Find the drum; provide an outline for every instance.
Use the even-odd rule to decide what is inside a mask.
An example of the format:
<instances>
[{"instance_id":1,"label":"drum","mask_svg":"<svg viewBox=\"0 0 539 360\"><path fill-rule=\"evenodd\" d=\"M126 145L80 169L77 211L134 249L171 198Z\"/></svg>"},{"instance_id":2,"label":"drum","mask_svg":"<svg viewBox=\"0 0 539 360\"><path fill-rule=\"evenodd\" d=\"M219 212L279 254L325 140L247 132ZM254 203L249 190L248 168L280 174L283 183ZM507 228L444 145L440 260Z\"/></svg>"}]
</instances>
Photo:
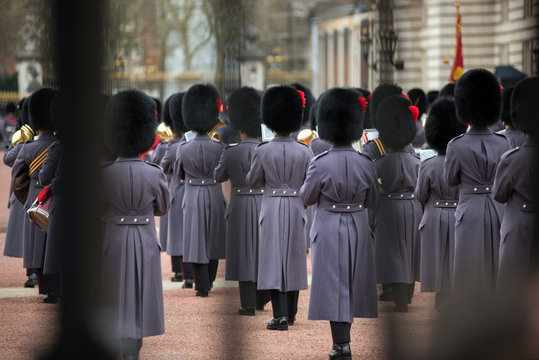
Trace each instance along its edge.
<instances>
[{"instance_id":1,"label":"drum","mask_svg":"<svg viewBox=\"0 0 539 360\"><path fill-rule=\"evenodd\" d=\"M53 197L49 187L45 187L39 194L34 201L32 205L27 211L29 217L31 222L39 228L42 232L47 232L48 228L49 216L50 207L52 202Z\"/></svg>"}]
</instances>

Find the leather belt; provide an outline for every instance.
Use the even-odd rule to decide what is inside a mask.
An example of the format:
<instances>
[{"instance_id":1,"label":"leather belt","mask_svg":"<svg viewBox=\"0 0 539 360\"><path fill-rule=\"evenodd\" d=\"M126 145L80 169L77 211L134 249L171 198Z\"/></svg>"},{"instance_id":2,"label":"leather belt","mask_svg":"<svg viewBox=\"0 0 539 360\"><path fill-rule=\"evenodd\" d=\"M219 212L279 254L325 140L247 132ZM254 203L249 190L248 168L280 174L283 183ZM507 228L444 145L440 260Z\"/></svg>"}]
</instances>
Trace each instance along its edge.
<instances>
[{"instance_id":1,"label":"leather belt","mask_svg":"<svg viewBox=\"0 0 539 360\"><path fill-rule=\"evenodd\" d=\"M268 188L270 189L265 189L264 195L272 197L297 197L299 193L299 190L295 189L287 188Z\"/></svg>"},{"instance_id":2,"label":"leather belt","mask_svg":"<svg viewBox=\"0 0 539 360\"><path fill-rule=\"evenodd\" d=\"M236 187L234 187L232 191L232 195L244 196L263 195L264 193L264 189L242 188Z\"/></svg>"},{"instance_id":3,"label":"leather belt","mask_svg":"<svg viewBox=\"0 0 539 360\"><path fill-rule=\"evenodd\" d=\"M321 208L325 210L330 212L343 213L351 213L361 211L363 211L365 208L363 203L333 203L327 202L329 203L324 203L320 204L319 208Z\"/></svg>"},{"instance_id":4,"label":"leather belt","mask_svg":"<svg viewBox=\"0 0 539 360\"><path fill-rule=\"evenodd\" d=\"M208 186L217 184L217 181L213 179L207 178L201 178L199 179L186 179L186 183L193 186Z\"/></svg>"},{"instance_id":5,"label":"leather belt","mask_svg":"<svg viewBox=\"0 0 539 360\"><path fill-rule=\"evenodd\" d=\"M436 208L456 208L458 205L458 201L454 200L435 200L433 206Z\"/></svg>"},{"instance_id":6,"label":"leather belt","mask_svg":"<svg viewBox=\"0 0 539 360\"><path fill-rule=\"evenodd\" d=\"M492 187L492 185L479 185L461 184L460 187L460 193L463 194L487 194L491 193Z\"/></svg>"},{"instance_id":7,"label":"leather belt","mask_svg":"<svg viewBox=\"0 0 539 360\"><path fill-rule=\"evenodd\" d=\"M413 200L416 198L415 197L414 193L410 192L403 192L401 193L390 193L382 195L382 198L385 198L389 200Z\"/></svg>"},{"instance_id":8,"label":"leather belt","mask_svg":"<svg viewBox=\"0 0 539 360\"><path fill-rule=\"evenodd\" d=\"M101 222L106 223L113 223L117 225L146 225L154 223L154 218L153 214L151 215L109 215L101 218Z\"/></svg>"}]
</instances>

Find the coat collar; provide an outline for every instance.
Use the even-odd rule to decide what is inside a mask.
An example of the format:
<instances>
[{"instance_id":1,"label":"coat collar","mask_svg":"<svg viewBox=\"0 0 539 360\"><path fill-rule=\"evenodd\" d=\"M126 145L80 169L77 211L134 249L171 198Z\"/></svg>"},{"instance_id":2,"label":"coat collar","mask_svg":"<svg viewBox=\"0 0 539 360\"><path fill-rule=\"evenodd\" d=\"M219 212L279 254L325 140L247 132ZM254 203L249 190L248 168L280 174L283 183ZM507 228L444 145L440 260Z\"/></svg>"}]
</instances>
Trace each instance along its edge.
<instances>
[{"instance_id":1,"label":"coat collar","mask_svg":"<svg viewBox=\"0 0 539 360\"><path fill-rule=\"evenodd\" d=\"M210 137L206 134L205 133L203 134L196 133L196 134L193 140L211 140Z\"/></svg>"},{"instance_id":2,"label":"coat collar","mask_svg":"<svg viewBox=\"0 0 539 360\"><path fill-rule=\"evenodd\" d=\"M40 135L36 141L52 140L56 140L56 136L51 133L44 133Z\"/></svg>"},{"instance_id":3,"label":"coat collar","mask_svg":"<svg viewBox=\"0 0 539 360\"><path fill-rule=\"evenodd\" d=\"M239 142L242 143L258 143L261 142L257 139L252 137L245 137L244 139Z\"/></svg>"},{"instance_id":4,"label":"coat collar","mask_svg":"<svg viewBox=\"0 0 539 360\"><path fill-rule=\"evenodd\" d=\"M493 134L492 130L490 128L481 126L471 126L467 133L465 134L474 135L484 135Z\"/></svg>"},{"instance_id":5,"label":"coat collar","mask_svg":"<svg viewBox=\"0 0 539 360\"><path fill-rule=\"evenodd\" d=\"M336 145L332 144L330 151L356 151L351 144L347 145Z\"/></svg>"},{"instance_id":6,"label":"coat collar","mask_svg":"<svg viewBox=\"0 0 539 360\"><path fill-rule=\"evenodd\" d=\"M119 156L116 160L116 162L120 162L137 161L143 161L139 156L131 157L127 157Z\"/></svg>"},{"instance_id":7,"label":"coat collar","mask_svg":"<svg viewBox=\"0 0 539 360\"><path fill-rule=\"evenodd\" d=\"M271 141L284 142L291 142L295 141L290 135L286 136L276 135L275 136Z\"/></svg>"}]
</instances>

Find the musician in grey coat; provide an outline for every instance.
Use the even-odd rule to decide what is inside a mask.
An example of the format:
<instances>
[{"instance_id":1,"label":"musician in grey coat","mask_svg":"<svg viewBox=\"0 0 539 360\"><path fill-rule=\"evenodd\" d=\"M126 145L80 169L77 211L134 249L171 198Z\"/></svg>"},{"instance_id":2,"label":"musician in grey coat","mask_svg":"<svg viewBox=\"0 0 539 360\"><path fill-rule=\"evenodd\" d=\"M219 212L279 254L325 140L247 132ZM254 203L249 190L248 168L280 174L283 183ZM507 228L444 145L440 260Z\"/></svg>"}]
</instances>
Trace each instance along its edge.
<instances>
[{"instance_id":1,"label":"musician in grey coat","mask_svg":"<svg viewBox=\"0 0 539 360\"><path fill-rule=\"evenodd\" d=\"M18 201L13 193L11 193L9 204L9 215L6 233L4 250L3 255L12 257L23 258L23 248L22 233L23 221L26 216L23 206L23 204ZM13 166L18 155L24 144L25 143L19 143L13 147L12 145L4 152L3 163L11 168Z\"/></svg>"},{"instance_id":2,"label":"musician in grey coat","mask_svg":"<svg viewBox=\"0 0 539 360\"><path fill-rule=\"evenodd\" d=\"M538 135L537 116L539 109L539 77L525 79L518 83L514 89L511 102L511 113L515 124L526 134L527 140L520 146L503 154L496 173L493 189L494 200L506 204L501 225L501 231L499 265L497 284L499 292L503 292L516 286L526 286L532 272L532 262L536 262L535 246L533 246L534 236L537 231L537 224L536 217L537 211L534 179L537 179L537 170L536 166L537 146L536 140Z\"/></svg>"},{"instance_id":3,"label":"musician in grey coat","mask_svg":"<svg viewBox=\"0 0 539 360\"><path fill-rule=\"evenodd\" d=\"M38 137L35 141L25 143L22 147L12 168L12 179L20 175L24 172L29 172L29 168L33 161L41 155L40 159L46 159L46 153L43 153L58 139L52 134L53 128L49 112L49 110L52 100L55 95L56 91L49 89L43 88L32 94L28 105L30 125L35 130ZM48 293L56 290L54 281L49 281L49 277L43 274L44 257L46 238L46 234L33 225L25 213L23 224L23 266L28 269L33 269L37 272L39 281L39 290L41 294L47 294L43 302L55 302L55 296L48 297ZM39 174L42 164L34 169L30 177L30 184L26 201L24 205L25 212L29 209L36 198L43 188L43 186L39 180Z\"/></svg>"},{"instance_id":4,"label":"musician in grey coat","mask_svg":"<svg viewBox=\"0 0 539 360\"><path fill-rule=\"evenodd\" d=\"M377 273L377 282L383 284L391 284L394 302L396 306L394 310L398 312L407 312L412 299L415 281L419 281L420 251L420 243L418 227L422 216L422 205L415 199L414 190L416 185L420 160L416 155L412 155L404 150L416 135L414 109L409 100L400 95L393 95L386 98L381 104L377 114L377 124L381 140L391 149L389 153L374 160L380 189L380 197L373 218L372 228L374 232Z\"/></svg>"},{"instance_id":5,"label":"musician in grey coat","mask_svg":"<svg viewBox=\"0 0 539 360\"><path fill-rule=\"evenodd\" d=\"M492 189L495 173L502 154L511 148L508 140L502 135L493 133L488 127L496 122L499 116L501 101L500 86L494 74L484 69L474 69L468 71L459 78L455 90L455 101L458 118L465 123L470 124L470 128L466 134L455 138L448 143L444 168L444 178L449 186L459 186L459 202L455 214L456 221L455 230L455 252L453 286L453 291L459 294L465 293L471 295L477 292L491 293L494 289L497 274L500 240L500 225L503 215L503 205L493 200Z\"/></svg>"},{"instance_id":6,"label":"musician in grey coat","mask_svg":"<svg viewBox=\"0 0 539 360\"><path fill-rule=\"evenodd\" d=\"M298 197L300 188L303 183L312 153L308 146L300 143L291 138L290 133L300 128L303 114L303 98L294 88L287 86L274 86L264 92L261 108L262 120L276 135L270 142L263 143L256 147L247 178L247 185L254 189L263 188L264 192L259 219L260 233L258 281L258 290L271 290L271 298L274 318L266 325L269 330L288 330L288 325L294 323L297 310L299 291L307 288L306 245L304 228L305 224L305 210L302 200Z\"/></svg>"},{"instance_id":7,"label":"musician in grey coat","mask_svg":"<svg viewBox=\"0 0 539 360\"><path fill-rule=\"evenodd\" d=\"M264 291L257 292L259 236L258 222L262 198L262 189L250 188L246 182L246 175L249 170L256 146L258 145L261 134L260 106L261 100L261 94L253 88L243 87L231 93L227 102L231 125L240 133L241 143L228 145L223 152L219 163L214 172L214 178L220 183L230 179L231 185L230 201L225 215L226 223L226 280L239 281L240 301L241 305L237 312L241 315L255 315L255 307L263 308L264 303L261 299Z\"/></svg>"},{"instance_id":8,"label":"musician in grey coat","mask_svg":"<svg viewBox=\"0 0 539 360\"><path fill-rule=\"evenodd\" d=\"M159 166L142 161L139 155L151 147L155 138L156 121L154 115L155 104L151 98L138 90L127 90L114 95L105 106L105 133L107 145L119 156L117 160L102 169L104 200L102 220L104 224L102 279L105 287L106 303L114 335L121 339L123 358L137 358L142 344L142 338L164 333L164 317L160 254L161 250L154 223L154 216L161 216L169 210L170 198L166 178Z\"/></svg>"},{"instance_id":9,"label":"musician in grey coat","mask_svg":"<svg viewBox=\"0 0 539 360\"><path fill-rule=\"evenodd\" d=\"M502 95L502 102L501 119L505 128L505 129L500 132L510 141L512 149L521 146L526 140L522 132L515 128L511 113L510 107L511 99L514 87L510 87L503 90Z\"/></svg>"},{"instance_id":10,"label":"musician in grey coat","mask_svg":"<svg viewBox=\"0 0 539 360\"><path fill-rule=\"evenodd\" d=\"M426 140L429 146L436 151L436 155L421 162L415 193L415 198L424 205L423 217L419 226L421 241L421 262L420 275L422 292L435 292L435 308L439 309L450 294L455 242L455 212L458 202L458 187L447 185L443 178L444 163L447 144L450 140L466 131L466 125L457 119L455 106L453 98L441 97L434 102L429 113L425 127Z\"/></svg>"},{"instance_id":11,"label":"musician in grey coat","mask_svg":"<svg viewBox=\"0 0 539 360\"><path fill-rule=\"evenodd\" d=\"M171 280L175 282L180 281L185 281L181 288L193 288L193 268L192 264L183 262L184 243L183 238L183 203L185 187L184 181L179 179L177 175L173 174L174 168L177 158L178 147L185 142L184 133L188 131L184 124L181 110L182 100L184 93L176 93L169 98L166 103L168 115L172 123L174 138L168 145L164 156L161 162L161 166L165 174L170 178L169 185L171 196L171 207L167 218L172 220L167 223L168 228L167 232L166 247L167 252L171 257L172 271L175 273Z\"/></svg>"},{"instance_id":12,"label":"musician in grey coat","mask_svg":"<svg viewBox=\"0 0 539 360\"><path fill-rule=\"evenodd\" d=\"M333 339L333 351L329 354L329 359L339 359L346 355L350 356L350 328L354 317L374 318L378 316L376 280L376 270L374 260L374 241L370 230L366 208L374 207L378 198L378 185L374 165L369 157L356 151L350 144L362 137L363 110L356 90L335 88L328 91L320 101L318 108L319 129L321 138L333 144L330 150L316 156L312 160L304 183L300 190L300 197L306 206L316 205L315 217L311 231L312 266L313 270L309 311L309 320L330 320Z\"/></svg>"},{"instance_id":13,"label":"musician in grey coat","mask_svg":"<svg viewBox=\"0 0 539 360\"><path fill-rule=\"evenodd\" d=\"M219 259L224 259L226 255L226 246L225 201L221 186L213 177L214 170L218 163L225 145L210 138L207 133L218 123L220 100L217 91L213 86L199 84L191 87L184 95L182 99L182 114L185 125L190 130L197 133L194 139L179 146L177 152L174 173L179 180L185 180L185 190L183 204L183 258L185 262L194 264L195 283L198 296L207 297L216 276Z\"/></svg>"}]
</instances>

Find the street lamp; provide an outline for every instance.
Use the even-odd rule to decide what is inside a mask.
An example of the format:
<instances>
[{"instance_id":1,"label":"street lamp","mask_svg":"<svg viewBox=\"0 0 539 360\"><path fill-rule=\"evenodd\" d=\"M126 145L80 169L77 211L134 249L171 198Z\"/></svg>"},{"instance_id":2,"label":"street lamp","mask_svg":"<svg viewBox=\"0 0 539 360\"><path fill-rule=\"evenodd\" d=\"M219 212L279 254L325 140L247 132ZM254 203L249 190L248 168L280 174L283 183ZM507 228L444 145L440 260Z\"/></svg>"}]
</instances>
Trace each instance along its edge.
<instances>
[{"instance_id":1,"label":"street lamp","mask_svg":"<svg viewBox=\"0 0 539 360\"><path fill-rule=\"evenodd\" d=\"M391 65L392 65L398 70L404 70L404 61L394 61L394 57L396 49L398 38L398 34L394 31L392 25L385 30L379 31L379 35L381 50L382 54L384 55Z\"/></svg>"}]
</instances>

